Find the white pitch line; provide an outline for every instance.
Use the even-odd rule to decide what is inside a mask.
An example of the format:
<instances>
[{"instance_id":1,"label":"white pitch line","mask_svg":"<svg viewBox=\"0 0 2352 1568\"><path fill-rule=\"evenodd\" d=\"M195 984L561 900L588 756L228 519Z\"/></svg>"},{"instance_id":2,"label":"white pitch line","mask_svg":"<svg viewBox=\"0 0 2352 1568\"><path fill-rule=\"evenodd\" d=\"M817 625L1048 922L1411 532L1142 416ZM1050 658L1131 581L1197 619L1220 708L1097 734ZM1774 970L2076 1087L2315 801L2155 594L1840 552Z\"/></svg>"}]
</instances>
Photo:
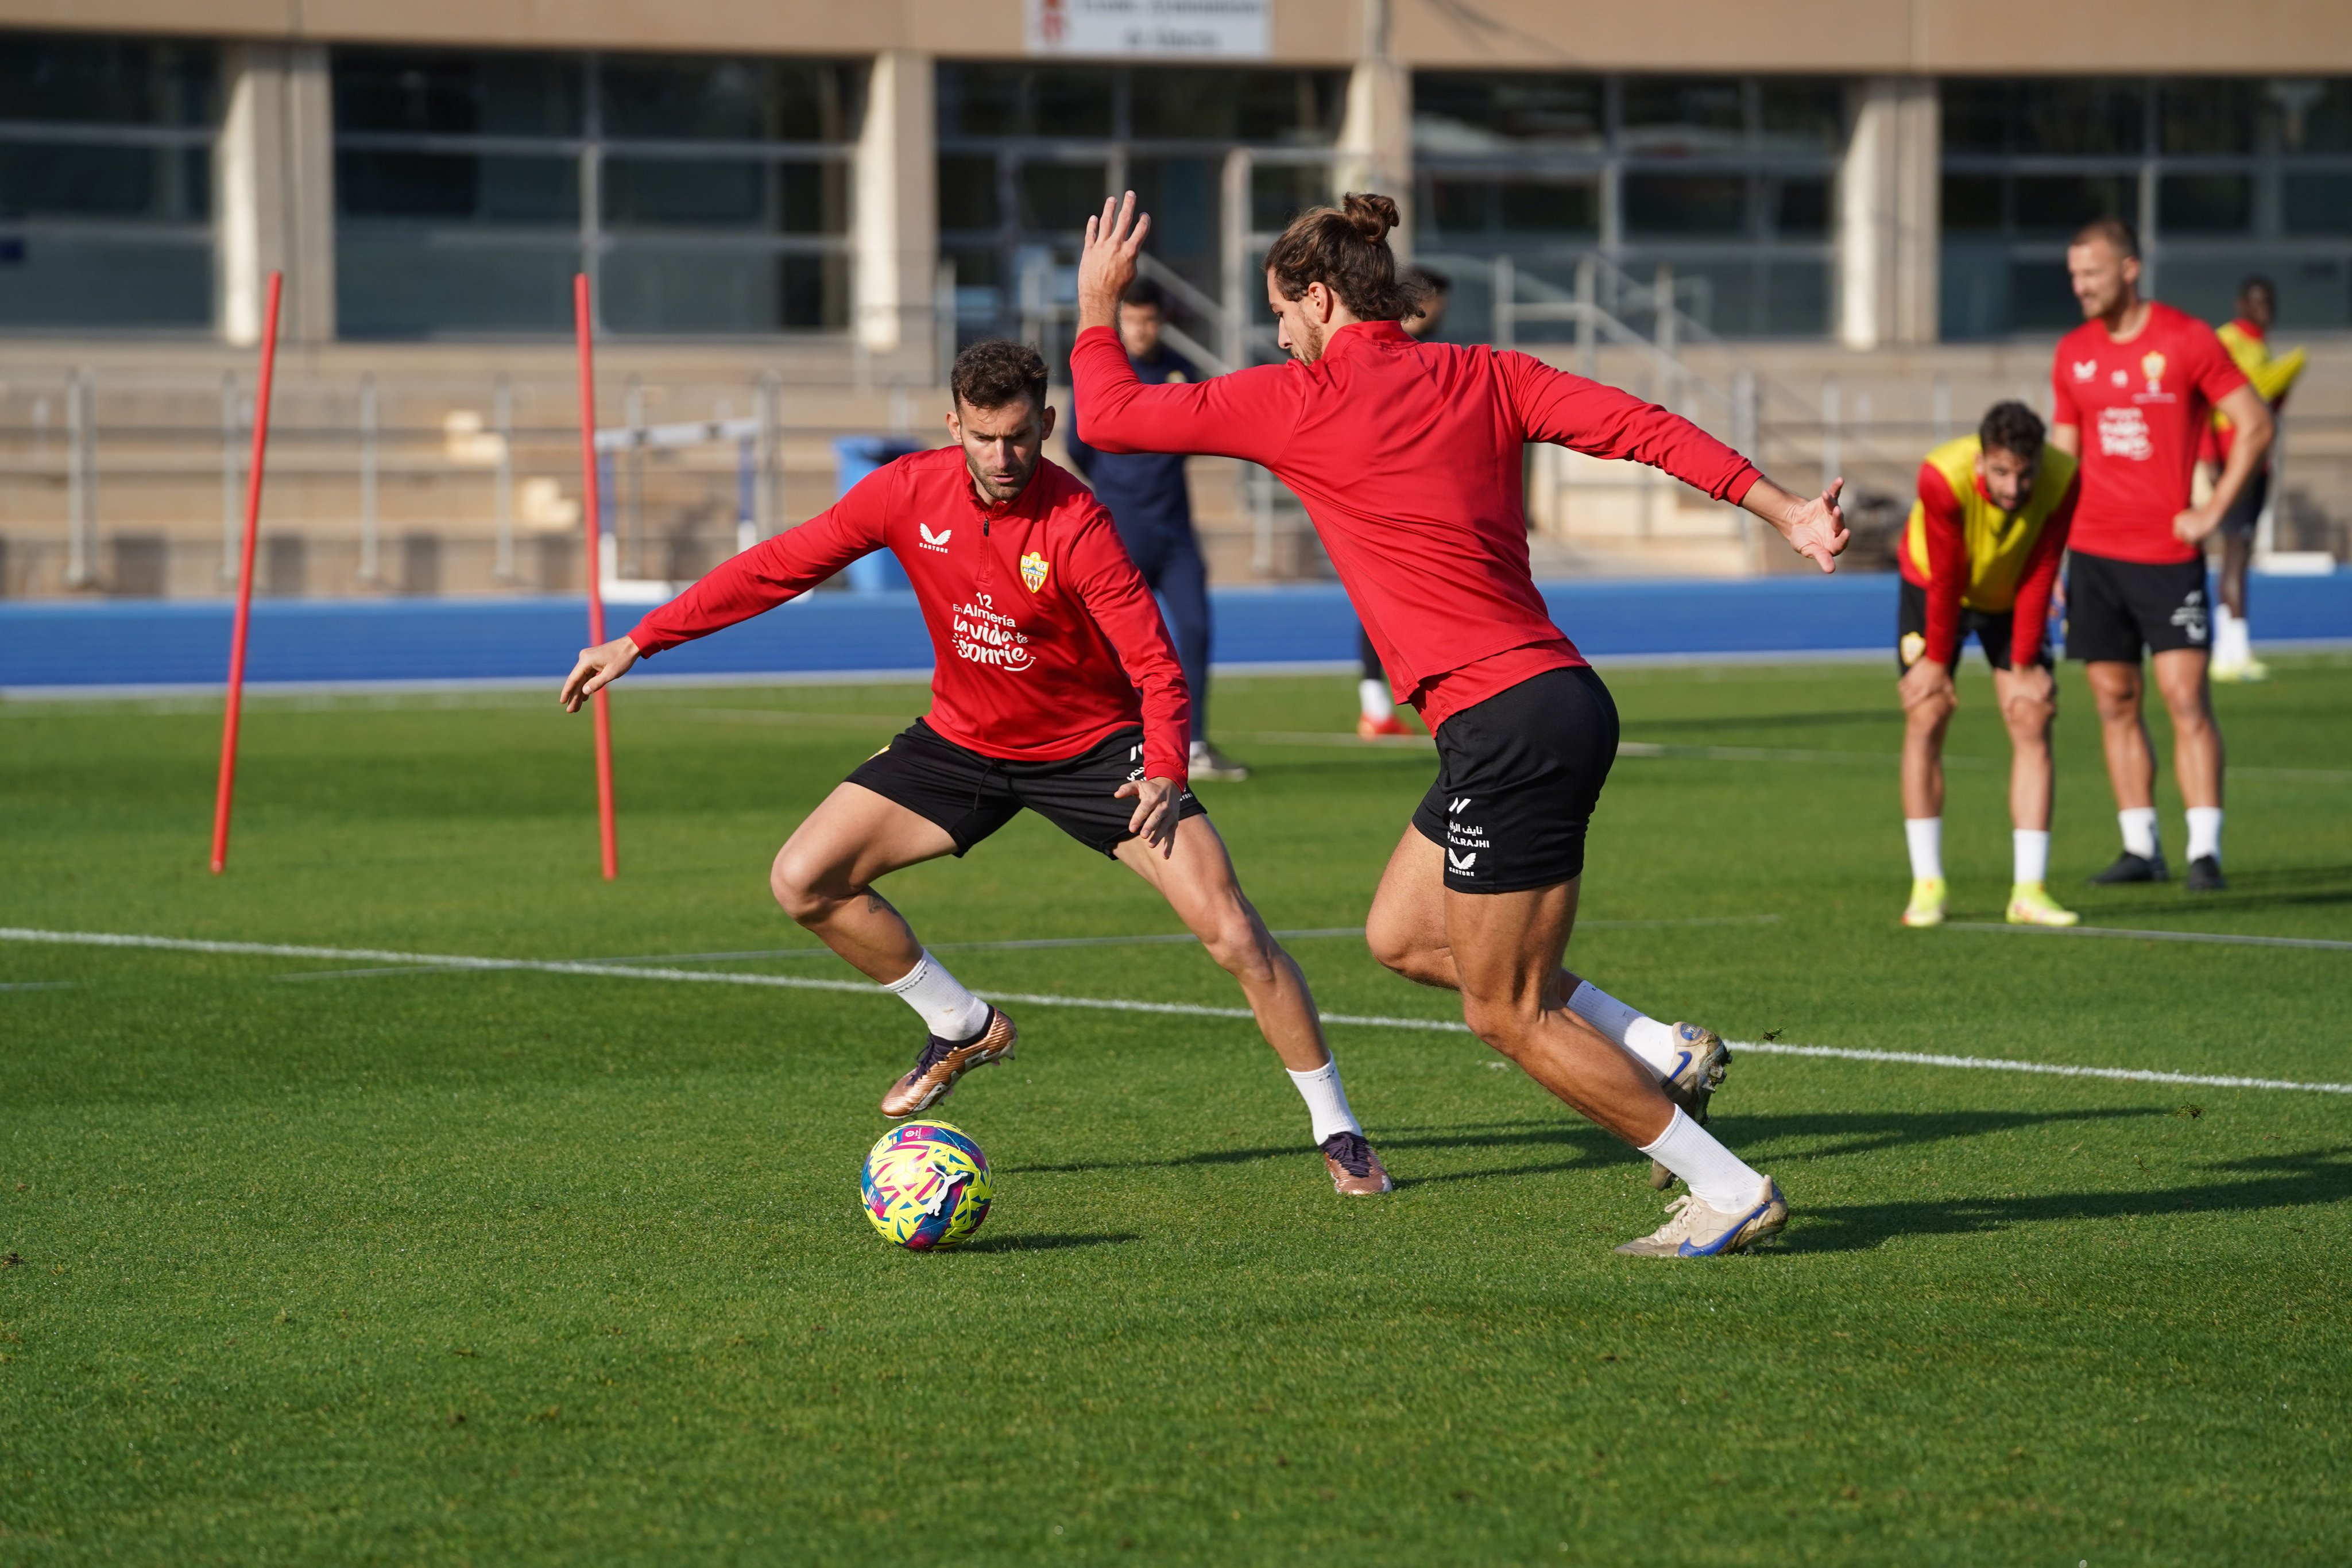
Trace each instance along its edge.
<instances>
[{"instance_id":1,"label":"white pitch line","mask_svg":"<svg viewBox=\"0 0 2352 1568\"><path fill-rule=\"evenodd\" d=\"M514 970L629 978L746 985L881 996L881 988L870 983L730 972L698 971L552 960L509 959L333 947L0 927L0 941L287 957L366 958L461 970ZM2201 1074L1760 1041L1729 1041L1734 1050L1765 1054L1832 1059L2140 1082L2352 1094L2352 1084ZM1043 1006L1244 1020L1253 1017L1247 1009L1045 994L992 991L981 993L995 999ZM1324 1023L1467 1035L1466 1025L1452 1020L1326 1013Z\"/></svg>"},{"instance_id":2,"label":"white pitch line","mask_svg":"<svg viewBox=\"0 0 2352 1568\"><path fill-rule=\"evenodd\" d=\"M2255 946L2345 951L2352 951L2352 941L2344 940L2149 929L2109 928L2092 926L2054 927L2019 925L1984 922L1947 922L1948 929L1999 934L2084 936L2210 944Z\"/></svg>"}]
</instances>

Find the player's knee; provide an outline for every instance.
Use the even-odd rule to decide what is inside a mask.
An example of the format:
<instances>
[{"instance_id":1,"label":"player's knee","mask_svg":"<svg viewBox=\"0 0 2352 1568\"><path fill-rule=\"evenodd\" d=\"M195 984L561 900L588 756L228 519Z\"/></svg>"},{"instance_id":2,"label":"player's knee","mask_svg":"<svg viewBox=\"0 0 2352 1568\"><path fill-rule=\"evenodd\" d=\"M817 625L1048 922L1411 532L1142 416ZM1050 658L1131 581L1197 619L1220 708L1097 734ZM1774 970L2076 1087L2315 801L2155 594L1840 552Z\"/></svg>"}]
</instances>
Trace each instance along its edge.
<instances>
[{"instance_id":1,"label":"player's knee","mask_svg":"<svg viewBox=\"0 0 2352 1568\"><path fill-rule=\"evenodd\" d=\"M777 856L772 866L770 883L772 892L784 914L803 925L820 916L837 901L827 897L818 891L818 869L787 844Z\"/></svg>"},{"instance_id":2,"label":"player's knee","mask_svg":"<svg viewBox=\"0 0 2352 1568\"><path fill-rule=\"evenodd\" d=\"M1538 1020L1538 1011L1512 998L1483 998L1465 994L1464 1019L1472 1033L1490 1047L1516 1061Z\"/></svg>"},{"instance_id":3,"label":"player's knee","mask_svg":"<svg viewBox=\"0 0 2352 1568\"><path fill-rule=\"evenodd\" d=\"M2022 744L2041 741L2054 719L2054 706L2047 702L2021 699L2009 705L2004 711L2012 741Z\"/></svg>"},{"instance_id":4,"label":"player's knee","mask_svg":"<svg viewBox=\"0 0 2352 1568\"><path fill-rule=\"evenodd\" d=\"M1202 938L1204 946L1220 967L1245 983L1273 977L1276 962L1276 948L1270 935L1244 911L1233 910L1219 919Z\"/></svg>"}]
</instances>

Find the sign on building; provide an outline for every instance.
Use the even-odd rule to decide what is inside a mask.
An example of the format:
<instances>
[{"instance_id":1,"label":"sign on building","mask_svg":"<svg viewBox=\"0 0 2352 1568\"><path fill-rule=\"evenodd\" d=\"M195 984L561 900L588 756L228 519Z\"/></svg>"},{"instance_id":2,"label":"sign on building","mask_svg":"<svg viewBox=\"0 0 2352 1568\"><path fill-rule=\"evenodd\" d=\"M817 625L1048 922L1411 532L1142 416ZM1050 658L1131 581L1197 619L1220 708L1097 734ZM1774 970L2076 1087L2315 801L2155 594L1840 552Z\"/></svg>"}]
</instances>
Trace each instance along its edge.
<instances>
[{"instance_id":1,"label":"sign on building","mask_svg":"<svg viewBox=\"0 0 2352 1568\"><path fill-rule=\"evenodd\" d=\"M1271 0L1026 0L1027 47L1030 54L1083 57L1118 57L1250 58L1268 56L1271 47Z\"/></svg>"}]
</instances>

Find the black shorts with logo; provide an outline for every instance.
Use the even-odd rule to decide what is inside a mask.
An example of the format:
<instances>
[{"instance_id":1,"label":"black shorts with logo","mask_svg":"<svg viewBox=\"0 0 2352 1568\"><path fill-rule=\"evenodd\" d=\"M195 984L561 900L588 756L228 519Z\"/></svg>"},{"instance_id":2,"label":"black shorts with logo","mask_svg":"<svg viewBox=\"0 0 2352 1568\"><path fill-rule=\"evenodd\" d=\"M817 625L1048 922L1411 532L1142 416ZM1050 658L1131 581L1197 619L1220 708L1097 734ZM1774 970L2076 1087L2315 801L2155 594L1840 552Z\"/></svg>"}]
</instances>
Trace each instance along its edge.
<instances>
[{"instance_id":1,"label":"black shorts with logo","mask_svg":"<svg viewBox=\"0 0 2352 1568\"><path fill-rule=\"evenodd\" d=\"M1990 667L2002 672L2012 668L2014 612L1987 612L1962 605L1955 655L1964 651L1969 635L1974 632ZM1904 580L1898 597L1898 668L1906 671L1924 654L1927 617L1926 589ZM2035 662L2046 666L2050 662L2046 638Z\"/></svg>"},{"instance_id":2,"label":"black shorts with logo","mask_svg":"<svg viewBox=\"0 0 2352 1568\"><path fill-rule=\"evenodd\" d=\"M1444 851L1444 885L1459 893L1505 893L1549 886L1581 875L1588 824L1617 751L1620 721L1612 696L1598 674L1588 666L1543 672L1449 716L1435 732L1441 764L1438 779L1413 813L1413 827Z\"/></svg>"},{"instance_id":3,"label":"black shorts with logo","mask_svg":"<svg viewBox=\"0 0 2352 1568\"><path fill-rule=\"evenodd\" d=\"M2067 658L2074 661L2139 663L2143 652L2158 653L2185 649L2207 650L2210 645L2208 574L2202 556L2179 563L2139 563L2076 552L2069 559L2064 631Z\"/></svg>"},{"instance_id":4,"label":"black shorts with logo","mask_svg":"<svg viewBox=\"0 0 2352 1568\"><path fill-rule=\"evenodd\" d=\"M1129 837L1135 800L1116 797L1121 785L1144 777L1141 727L1122 728L1079 756L1055 761L1030 762L992 758L950 742L919 719L852 772L846 779L940 825L954 841L959 857L1009 822L1024 807L1035 811L1081 842L1109 856ZM1204 809L1188 789L1178 798L1178 819L1205 814Z\"/></svg>"}]
</instances>

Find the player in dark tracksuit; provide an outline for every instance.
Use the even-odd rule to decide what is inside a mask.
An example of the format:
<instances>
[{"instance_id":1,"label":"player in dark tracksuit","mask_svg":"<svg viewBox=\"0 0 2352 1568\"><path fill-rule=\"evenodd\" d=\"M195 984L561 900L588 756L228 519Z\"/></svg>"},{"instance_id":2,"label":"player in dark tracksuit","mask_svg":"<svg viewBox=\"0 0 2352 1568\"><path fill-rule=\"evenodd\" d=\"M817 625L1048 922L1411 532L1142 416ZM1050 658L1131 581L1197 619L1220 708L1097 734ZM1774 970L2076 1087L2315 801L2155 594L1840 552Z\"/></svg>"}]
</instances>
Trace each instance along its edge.
<instances>
[{"instance_id":1,"label":"player in dark tracksuit","mask_svg":"<svg viewBox=\"0 0 2352 1568\"><path fill-rule=\"evenodd\" d=\"M1087 480L1110 513L1128 552L1160 601L1192 695L1191 776L1196 779L1244 779L1248 771L1216 751L1205 739L1212 631L1205 568L1193 526L1182 454L1099 454L1077 438L1076 411L1065 437L1073 466ZM1139 378L1149 385L1198 381L1199 369L1160 341L1165 303L1157 287L1140 279L1121 298L1118 335Z\"/></svg>"}]
</instances>

